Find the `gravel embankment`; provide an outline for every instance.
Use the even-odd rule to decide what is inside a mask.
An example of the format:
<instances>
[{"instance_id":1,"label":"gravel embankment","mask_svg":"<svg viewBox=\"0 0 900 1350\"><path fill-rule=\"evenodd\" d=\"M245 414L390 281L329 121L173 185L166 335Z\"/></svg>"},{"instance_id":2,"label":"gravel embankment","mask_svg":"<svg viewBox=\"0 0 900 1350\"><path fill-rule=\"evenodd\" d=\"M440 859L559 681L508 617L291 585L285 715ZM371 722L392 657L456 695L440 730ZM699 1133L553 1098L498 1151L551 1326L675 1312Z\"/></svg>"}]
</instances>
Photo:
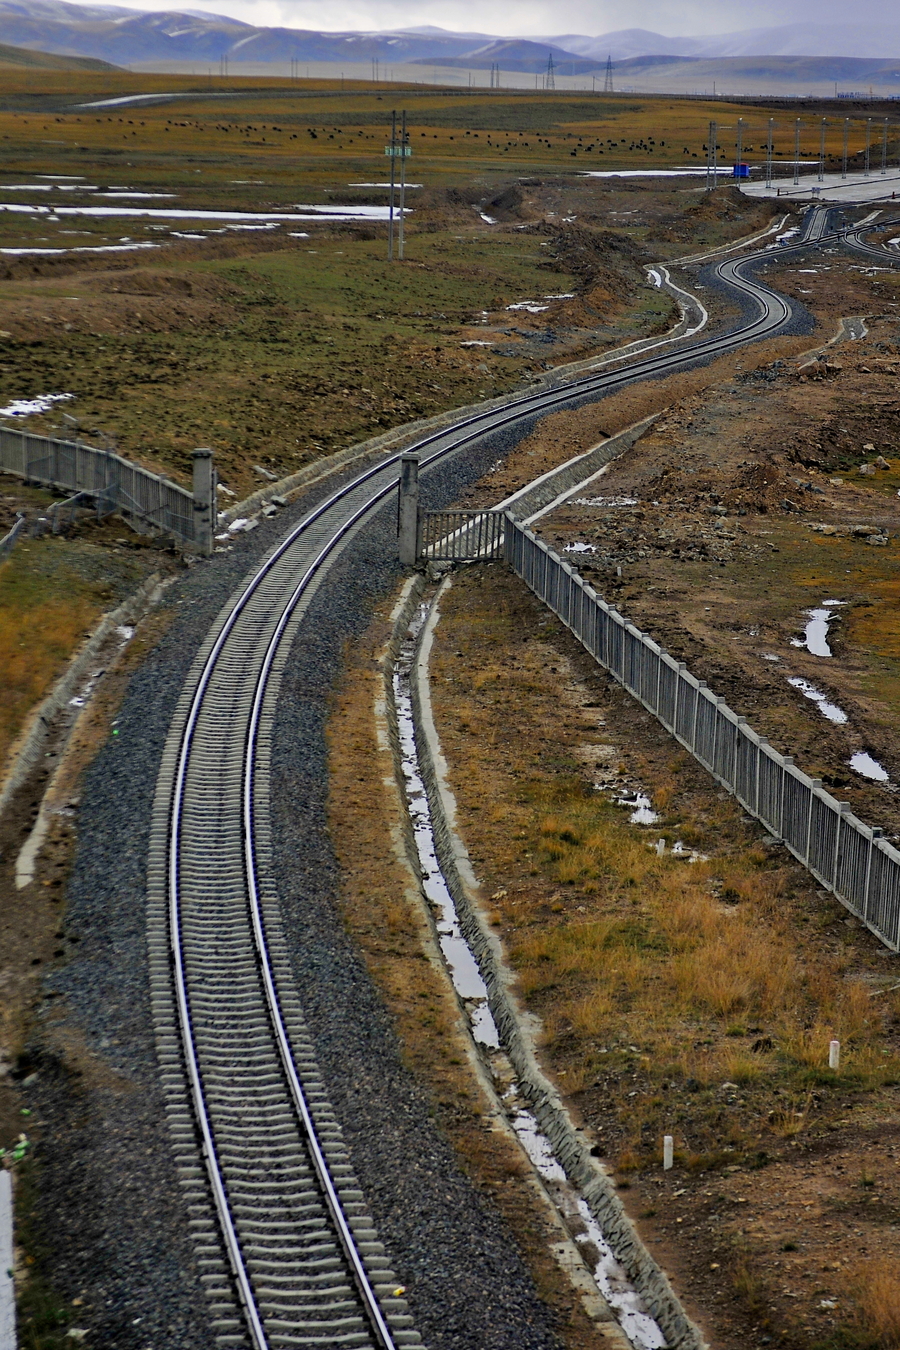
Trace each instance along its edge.
<instances>
[{"instance_id":1,"label":"gravel embankment","mask_svg":"<svg viewBox=\"0 0 900 1350\"><path fill-rule=\"evenodd\" d=\"M192 568L166 599L175 616L167 635L131 681L116 728L85 777L80 810L78 850L69 889L66 929L79 938L78 955L49 977L30 1051L28 1102L37 1121L35 1220L43 1251L38 1265L65 1300L81 1299L73 1324L90 1332L85 1342L113 1350L190 1350L211 1345L157 1081L145 953L145 864L150 806L169 721L191 661L211 622L253 563L311 503L309 499L238 540L233 551ZM344 1126L353 1161L420 1328L432 1350L555 1347L556 1339L501 1218L469 1183L429 1115L428 1101L402 1065L389 1019L341 925L336 902L338 875L325 828L326 780L325 722L345 640L365 630L375 603L397 582L393 503L389 502L321 588L300 633L281 696L273 791L277 856L288 932L294 933L298 983L336 1111ZM441 469L428 484L427 497L448 502L501 453L496 440L458 465Z\"/></svg>"}]
</instances>

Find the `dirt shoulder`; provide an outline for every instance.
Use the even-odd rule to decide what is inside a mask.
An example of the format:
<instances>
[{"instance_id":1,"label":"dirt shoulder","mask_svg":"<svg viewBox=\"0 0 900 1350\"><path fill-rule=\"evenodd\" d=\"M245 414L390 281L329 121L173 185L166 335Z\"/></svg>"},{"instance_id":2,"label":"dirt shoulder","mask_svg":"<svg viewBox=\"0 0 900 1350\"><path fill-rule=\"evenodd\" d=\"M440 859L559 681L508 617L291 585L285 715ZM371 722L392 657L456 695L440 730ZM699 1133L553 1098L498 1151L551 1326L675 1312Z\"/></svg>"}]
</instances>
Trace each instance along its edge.
<instances>
[{"instance_id":1,"label":"dirt shoulder","mask_svg":"<svg viewBox=\"0 0 900 1350\"><path fill-rule=\"evenodd\" d=\"M462 832L527 1009L541 1019L543 1059L614 1173L642 1234L718 1350L777 1343L789 1347L839 1346L844 1326L878 1344L875 1287L900 1265L896 1225L900 1202L895 1161L900 1110L900 1025L893 957L808 878L639 707L610 682L504 568L496 565L463 571L444 598L432 670L432 693ZM659 817L646 827L629 821L634 807L615 804L640 793ZM665 1132L676 1136L676 1167L663 1174L660 1143ZM827 1069L828 1041L842 1040L842 1071Z\"/></svg>"}]
</instances>

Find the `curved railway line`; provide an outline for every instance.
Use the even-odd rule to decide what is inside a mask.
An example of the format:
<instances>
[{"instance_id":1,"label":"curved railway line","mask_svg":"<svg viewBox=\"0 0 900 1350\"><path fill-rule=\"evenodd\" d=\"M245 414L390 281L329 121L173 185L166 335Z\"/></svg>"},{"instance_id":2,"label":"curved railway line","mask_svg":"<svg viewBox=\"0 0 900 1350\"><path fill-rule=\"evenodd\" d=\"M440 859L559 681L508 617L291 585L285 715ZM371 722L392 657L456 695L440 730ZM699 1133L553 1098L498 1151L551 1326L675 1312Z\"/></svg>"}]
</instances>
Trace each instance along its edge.
<instances>
[{"instance_id":1,"label":"curved railway line","mask_svg":"<svg viewBox=\"0 0 900 1350\"><path fill-rule=\"evenodd\" d=\"M275 1346L421 1347L421 1341L368 1214L318 1068L290 963L278 907L269 830L268 773L278 692L289 649L329 568L396 489L398 454L356 476L303 517L254 569L219 615L193 664L168 735L157 785L150 845L150 963L157 1040L174 1147L217 1343L263 1350ZM516 399L499 409L472 415L414 445L425 472L492 433L563 406L583 403L639 379L663 375L778 332L792 319L792 304L747 274L757 261L809 247L806 239L791 247L721 262L714 268L721 282L756 312L733 331ZM806 227L822 243L826 212L812 211Z\"/></svg>"}]
</instances>

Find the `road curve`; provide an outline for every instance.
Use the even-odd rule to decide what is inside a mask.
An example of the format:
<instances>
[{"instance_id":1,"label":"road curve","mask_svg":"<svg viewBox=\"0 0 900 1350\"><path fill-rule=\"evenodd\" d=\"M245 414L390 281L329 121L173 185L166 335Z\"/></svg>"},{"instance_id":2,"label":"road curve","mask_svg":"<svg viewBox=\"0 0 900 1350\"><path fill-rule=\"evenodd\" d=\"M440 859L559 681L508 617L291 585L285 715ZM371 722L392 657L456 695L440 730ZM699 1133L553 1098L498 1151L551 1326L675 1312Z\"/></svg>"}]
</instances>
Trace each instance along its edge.
<instances>
[{"instance_id":1,"label":"road curve","mask_svg":"<svg viewBox=\"0 0 900 1350\"><path fill-rule=\"evenodd\" d=\"M264 1350L271 1346L361 1346L381 1350L422 1344L369 1217L318 1069L289 964L277 899L269 831L268 773L277 697L288 652L324 575L396 488L399 455L394 455L340 488L297 523L252 572L222 611L193 664L167 738L154 804L149 869L151 979L159 1054L173 1140L218 1343ZM492 433L520 426L553 409L590 402L636 380L665 375L782 331L793 316L792 304L750 274L757 262L810 246L804 244L717 263L715 276L754 312L733 331L512 400L499 409L473 414L416 444L426 473Z\"/></svg>"}]
</instances>

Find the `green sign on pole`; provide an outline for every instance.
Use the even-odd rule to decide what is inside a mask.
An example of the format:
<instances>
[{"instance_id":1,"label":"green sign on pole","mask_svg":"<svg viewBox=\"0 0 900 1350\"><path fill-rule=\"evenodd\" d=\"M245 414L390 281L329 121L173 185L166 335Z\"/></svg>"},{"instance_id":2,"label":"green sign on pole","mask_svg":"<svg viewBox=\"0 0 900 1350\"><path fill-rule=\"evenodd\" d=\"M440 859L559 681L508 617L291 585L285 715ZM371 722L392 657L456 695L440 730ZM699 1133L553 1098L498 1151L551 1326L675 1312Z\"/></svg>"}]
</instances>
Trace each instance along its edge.
<instances>
[{"instance_id":1,"label":"green sign on pole","mask_svg":"<svg viewBox=\"0 0 900 1350\"><path fill-rule=\"evenodd\" d=\"M403 158L411 156L412 150L410 146L394 145L396 146L385 146L384 152L387 157L399 157Z\"/></svg>"}]
</instances>

